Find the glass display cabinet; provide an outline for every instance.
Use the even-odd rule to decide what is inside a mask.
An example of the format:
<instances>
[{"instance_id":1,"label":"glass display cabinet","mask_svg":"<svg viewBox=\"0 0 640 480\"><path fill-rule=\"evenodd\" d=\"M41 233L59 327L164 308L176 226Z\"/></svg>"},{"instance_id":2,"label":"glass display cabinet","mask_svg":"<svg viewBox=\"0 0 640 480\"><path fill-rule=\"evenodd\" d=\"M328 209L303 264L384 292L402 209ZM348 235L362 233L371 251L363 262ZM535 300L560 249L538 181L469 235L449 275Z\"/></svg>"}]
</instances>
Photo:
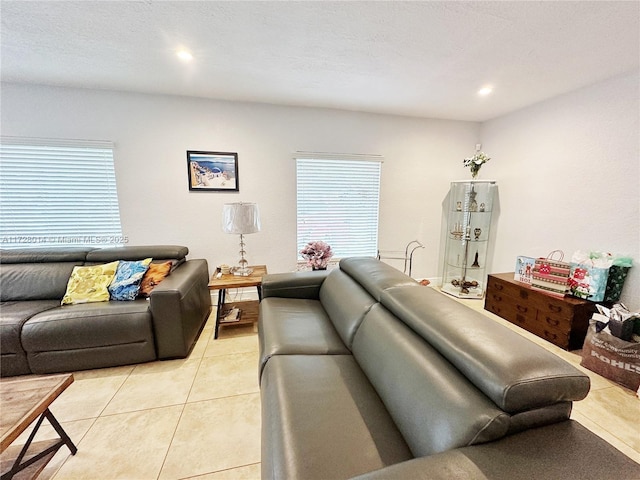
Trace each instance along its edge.
<instances>
[{"instance_id":1,"label":"glass display cabinet","mask_svg":"<svg viewBox=\"0 0 640 480\"><path fill-rule=\"evenodd\" d=\"M446 237L442 291L460 298L483 298L486 286L486 263L496 181L475 181L456 181L451 183L449 195L450 202L449 206Z\"/></svg>"}]
</instances>

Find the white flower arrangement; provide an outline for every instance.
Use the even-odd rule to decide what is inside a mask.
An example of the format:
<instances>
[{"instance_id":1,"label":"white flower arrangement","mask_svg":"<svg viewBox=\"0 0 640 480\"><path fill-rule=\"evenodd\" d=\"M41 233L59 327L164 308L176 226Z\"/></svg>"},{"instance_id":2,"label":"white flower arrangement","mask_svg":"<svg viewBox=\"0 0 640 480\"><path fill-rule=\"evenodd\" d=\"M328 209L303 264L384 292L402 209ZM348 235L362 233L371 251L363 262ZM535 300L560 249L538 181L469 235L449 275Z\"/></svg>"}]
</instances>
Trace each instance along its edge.
<instances>
[{"instance_id":1,"label":"white flower arrangement","mask_svg":"<svg viewBox=\"0 0 640 480\"><path fill-rule=\"evenodd\" d=\"M474 156L464 159L463 162L464 167L470 167L472 178L476 178L479 172L482 165L490 160L491 158L487 156L482 152L478 151Z\"/></svg>"}]
</instances>

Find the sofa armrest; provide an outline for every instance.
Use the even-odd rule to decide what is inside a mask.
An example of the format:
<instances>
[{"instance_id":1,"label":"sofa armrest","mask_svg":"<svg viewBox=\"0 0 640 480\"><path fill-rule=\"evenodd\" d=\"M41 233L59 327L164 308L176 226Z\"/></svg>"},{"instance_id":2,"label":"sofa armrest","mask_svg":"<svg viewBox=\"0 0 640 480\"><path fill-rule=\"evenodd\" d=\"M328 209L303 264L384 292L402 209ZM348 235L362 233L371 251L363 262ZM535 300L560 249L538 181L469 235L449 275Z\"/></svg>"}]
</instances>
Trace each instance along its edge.
<instances>
[{"instance_id":1,"label":"sofa armrest","mask_svg":"<svg viewBox=\"0 0 640 480\"><path fill-rule=\"evenodd\" d=\"M152 290L149 298L154 330L157 354L159 359L172 358L183 358L187 356L206 321L211 310L211 299L208 287L208 263L203 259L187 260L177 267L174 271Z\"/></svg>"},{"instance_id":2,"label":"sofa armrest","mask_svg":"<svg viewBox=\"0 0 640 480\"><path fill-rule=\"evenodd\" d=\"M300 272L273 274L269 274L263 277L262 282L262 294L263 298L272 297L309 299L319 299L319 292L321 286L328 274L328 271L307 271L305 272Z\"/></svg>"}]
</instances>

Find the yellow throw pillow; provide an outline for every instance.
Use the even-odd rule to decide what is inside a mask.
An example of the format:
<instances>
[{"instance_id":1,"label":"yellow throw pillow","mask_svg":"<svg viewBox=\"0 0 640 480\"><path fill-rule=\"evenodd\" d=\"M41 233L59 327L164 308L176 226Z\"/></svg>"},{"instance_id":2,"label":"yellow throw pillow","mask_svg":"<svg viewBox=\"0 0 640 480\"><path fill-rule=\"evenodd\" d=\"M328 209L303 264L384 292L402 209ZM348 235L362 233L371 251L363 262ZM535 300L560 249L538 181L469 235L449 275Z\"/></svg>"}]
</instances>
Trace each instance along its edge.
<instances>
[{"instance_id":1,"label":"yellow throw pillow","mask_svg":"<svg viewBox=\"0 0 640 480\"><path fill-rule=\"evenodd\" d=\"M66 292L62 300L62 305L84 303L108 301L110 297L108 287L112 281L116 273L119 262L115 261L104 265L86 266L80 266L74 267L68 283Z\"/></svg>"}]
</instances>

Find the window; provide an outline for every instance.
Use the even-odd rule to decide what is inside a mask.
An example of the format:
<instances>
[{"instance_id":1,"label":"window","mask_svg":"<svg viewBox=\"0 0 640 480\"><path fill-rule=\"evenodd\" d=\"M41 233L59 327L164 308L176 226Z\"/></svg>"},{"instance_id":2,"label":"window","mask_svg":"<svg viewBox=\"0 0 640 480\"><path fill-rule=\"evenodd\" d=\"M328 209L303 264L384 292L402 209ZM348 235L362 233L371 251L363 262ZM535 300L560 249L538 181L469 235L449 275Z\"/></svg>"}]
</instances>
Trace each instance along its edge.
<instances>
[{"instance_id":1,"label":"window","mask_svg":"<svg viewBox=\"0 0 640 480\"><path fill-rule=\"evenodd\" d=\"M378 227L381 157L368 156L313 154L298 154L296 158L297 180L297 247L298 253L307 242L321 240L331 245L335 258L341 258L352 256L376 256L378 244Z\"/></svg>"},{"instance_id":2,"label":"window","mask_svg":"<svg viewBox=\"0 0 640 480\"><path fill-rule=\"evenodd\" d=\"M45 246L90 246L113 245L123 243L116 187L113 154L113 143L107 142L1 137L0 144L0 248Z\"/></svg>"}]
</instances>

